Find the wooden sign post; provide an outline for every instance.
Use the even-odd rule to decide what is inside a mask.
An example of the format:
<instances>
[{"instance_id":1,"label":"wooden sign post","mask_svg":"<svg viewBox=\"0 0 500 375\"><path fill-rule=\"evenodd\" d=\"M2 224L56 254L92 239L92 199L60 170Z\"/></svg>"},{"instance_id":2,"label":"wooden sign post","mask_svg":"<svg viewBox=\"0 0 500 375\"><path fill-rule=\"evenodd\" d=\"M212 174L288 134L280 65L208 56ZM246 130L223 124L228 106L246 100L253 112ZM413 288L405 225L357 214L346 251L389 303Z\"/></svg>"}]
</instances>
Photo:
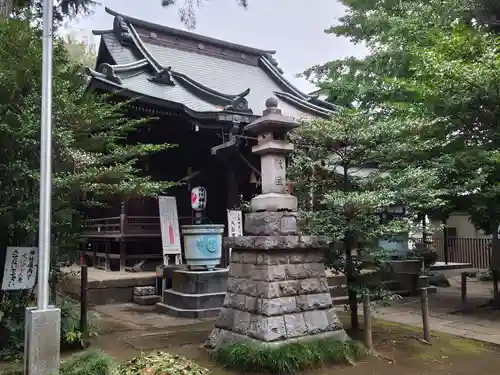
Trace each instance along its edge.
<instances>
[{"instance_id":1,"label":"wooden sign post","mask_svg":"<svg viewBox=\"0 0 500 375\"><path fill-rule=\"evenodd\" d=\"M161 196L158 198L159 202L160 223L161 229L162 243L164 263L165 265L169 265L171 256L175 257L175 264L182 264L181 249L181 241L179 227L177 207L175 197Z\"/></svg>"}]
</instances>

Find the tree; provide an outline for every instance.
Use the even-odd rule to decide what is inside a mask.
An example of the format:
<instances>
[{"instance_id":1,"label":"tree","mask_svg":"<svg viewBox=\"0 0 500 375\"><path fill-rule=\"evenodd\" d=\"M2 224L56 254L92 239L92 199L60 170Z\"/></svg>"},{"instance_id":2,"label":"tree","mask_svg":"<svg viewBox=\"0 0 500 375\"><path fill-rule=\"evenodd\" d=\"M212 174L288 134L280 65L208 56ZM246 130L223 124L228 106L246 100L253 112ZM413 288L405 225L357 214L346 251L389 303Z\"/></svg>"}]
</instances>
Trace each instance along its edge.
<instances>
[{"instance_id":1,"label":"tree","mask_svg":"<svg viewBox=\"0 0 500 375\"><path fill-rule=\"evenodd\" d=\"M182 22L190 29L196 28L196 10L207 0L183 0L183 4L179 7L179 14ZM162 7L169 7L174 6L178 4L178 0L162 0ZM248 4L248 0L235 0L241 7L247 8Z\"/></svg>"},{"instance_id":2,"label":"tree","mask_svg":"<svg viewBox=\"0 0 500 375\"><path fill-rule=\"evenodd\" d=\"M91 13L93 6L97 4L97 2L93 0L60 0L55 1L54 12L54 21L56 26L61 25L66 18L74 18L79 15L86 15ZM44 0L0 0L0 17L16 17L23 16L27 11L36 18L41 19L43 15L43 4Z\"/></svg>"},{"instance_id":3,"label":"tree","mask_svg":"<svg viewBox=\"0 0 500 375\"><path fill-rule=\"evenodd\" d=\"M69 59L73 62L80 65L84 67L92 67L96 64L97 52L95 44L89 44L84 41L79 40L70 34L63 39L64 45L67 51Z\"/></svg>"},{"instance_id":4,"label":"tree","mask_svg":"<svg viewBox=\"0 0 500 375\"><path fill-rule=\"evenodd\" d=\"M398 150L398 142L393 127L398 126L397 122L388 123L365 111L344 108L337 111L330 120L316 120L304 123L292 136L296 148L290 168L290 177L295 181L294 188L298 195L302 208L307 211L305 225L311 233L330 236L333 240L333 245L326 255L326 265L346 275L352 328L359 329L357 306L359 295L368 289L372 293L385 293L384 284L365 275L363 271L379 269L389 254L380 247L379 240L384 239L391 241L408 241L407 235L414 227L414 206L437 206L438 194L420 187L434 178L430 172L409 166L398 168L392 165L391 155ZM389 211L394 206L405 207L406 211L392 217Z\"/></svg>"},{"instance_id":5,"label":"tree","mask_svg":"<svg viewBox=\"0 0 500 375\"><path fill-rule=\"evenodd\" d=\"M60 251L75 249L74 242L79 238L83 206L99 204L111 195L154 195L171 186L171 182L153 181L138 168L138 158L171 147L166 144L130 144L126 143L127 134L144 125L145 119L141 121L129 120L123 111L124 104L108 104L105 97L85 95L85 80L81 66L70 61L62 41L56 40L54 54L53 121L53 242ZM3 19L0 24L0 71L2 75L2 84L0 90L0 146L3 151L0 156L0 249L17 244L27 246L36 244L39 186L39 134L41 91L41 67L42 47L38 32L23 21Z\"/></svg>"},{"instance_id":6,"label":"tree","mask_svg":"<svg viewBox=\"0 0 500 375\"><path fill-rule=\"evenodd\" d=\"M468 213L476 226L493 235L494 242L498 242L496 234L500 209L497 186L498 178L498 153L499 79L498 38L492 31L493 24L490 19L477 17L485 3L457 0L438 0L376 1L346 0L347 13L338 25L328 30L332 33L349 38L355 42L363 42L371 49L367 58L338 60L311 69L305 74L327 92L332 100L374 112L386 121L396 121L400 125L394 129L401 141L400 146L404 151L394 155L393 164L418 166L438 177L433 188L441 191L447 207L427 208L431 211L444 213L457 210ZM499 244L494 247L493 269L500 268ZM496 291L496 301L500 299Z\"/></svg>"}]
</instances>

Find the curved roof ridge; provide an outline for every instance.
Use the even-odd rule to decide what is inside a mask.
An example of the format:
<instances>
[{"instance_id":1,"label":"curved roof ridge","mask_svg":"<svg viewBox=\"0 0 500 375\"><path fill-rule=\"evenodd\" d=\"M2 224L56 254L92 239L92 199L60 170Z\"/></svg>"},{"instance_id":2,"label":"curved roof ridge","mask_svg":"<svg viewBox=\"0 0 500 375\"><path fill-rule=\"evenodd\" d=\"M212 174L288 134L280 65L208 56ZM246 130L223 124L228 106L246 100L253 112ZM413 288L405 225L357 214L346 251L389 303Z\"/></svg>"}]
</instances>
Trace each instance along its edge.
<instances>
[{"instance_id":1,"label":"curved roof ridge","mask_svg":"<svg viewBox=\"0 0 500 375\"><path fill-rule=\"evenodd\" d=\"M321 116L326 116L328 117L332 115L333 111L313 104L306 100L300 98L288 93L280 92L275 91L274 94L279 98L293 103L309 111L311 111Z\"/></svg>"},{"instance_id":2,"label":"curved roof ridge","mask_svg":"<svg viewBox=\"0 0 500 375\"><path fill-rule=\"evenodd\" d=\"M179 72L171 71L171 75L178 81L183 82L196 91L195 95L200 96L201 95L216 100L220 103L225 105L224 109L237 111L247 113L253 113L252 109L248 107L248 102L245 98L250 92L249 88L239 94L233 95L228 95L212 89Z\"/></svg>"},{"instance_id":3,"label":"curved roof ridge","mask_svg":"<svg viewBox=\"0 0 500 375\"><path fill-rule=\"evenodd\" d=\"M122 17L124 20L133 25L143 27L147 29L170 34L189 38L200 42L211 43L222 47L235 49L245 53L257 55L274 54L277 52L273 50L264 50L229 42L214 38L166 26L153 23L148 21L142 20L119 13L107 7L104 8L107 13L116 17Z\"/></svg>"},{"instance_id":4,"label":"curved roof ridge","mask_svg":"<svg viewBox=\"0 0 500 375\"><path fill-rule=\"evenodd\" d=\"M136 47L148 62L151 66L157 73L162 71L164 68L155 58L149 51L146 47L135 29L132 24L128 23L130 33L130 37L131 37Z\"/></svg>"},{"instance_id":5,"label":"curved roof ridge","mask_svg":"<svg viewBox=\"0 0 500 375\"><path fill-rule=\"evenodd\" d=\"M237 98L243 98L247 96L250 92L250 88L245 89L243 92L236 94L226 94L206 86L185 74L172 70L171 73L174 78L179 78L181 79L190 85L198 88L211 94L222 98L231 101Z\"/></svg>"},{"instance_id":6,"label":"curved roof ridge","mask_svg":"<svg viewBox=\"0 0 500 375\"><path fill-rule=\"evenodd\" d=\"M263 64L262 64L272 75L276 79L299 98L303 100L307 100L311 97L304 93L294 86L291 82L287 80L284 76L273 64L266 56L262 56L260 59Z\"/></svg>"}]
</instances>

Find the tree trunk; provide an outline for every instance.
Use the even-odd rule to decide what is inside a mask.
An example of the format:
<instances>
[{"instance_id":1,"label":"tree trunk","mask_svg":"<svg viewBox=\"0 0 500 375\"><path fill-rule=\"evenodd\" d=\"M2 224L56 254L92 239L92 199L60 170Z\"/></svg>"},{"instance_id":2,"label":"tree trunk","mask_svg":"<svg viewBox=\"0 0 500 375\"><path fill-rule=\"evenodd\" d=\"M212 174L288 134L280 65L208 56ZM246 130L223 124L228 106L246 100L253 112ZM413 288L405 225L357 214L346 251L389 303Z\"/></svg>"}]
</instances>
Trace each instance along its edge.
<instances>
[{"instance_id":1,"label":"tree trunk","mask_svg":"<svg viewBox=\"0 0 500 375\"><path fill-rule=\"evenodd\" d=\"M352 253L353 243L351 234L349 230L347 230L344 237L346 260L346 274L348 293L348 299L350 311L351 325L352 330L357 331L359 330L358 305L357 293L355 287L355 283L356 279L354 271Z\"/></svg>"},{"instance_id":2,"label":"tree trunk","mask_svg":"<svg viewBox=\"0 0 500 375\"><path fill-rule=\"evenodd\" d=\"M0 0L0 18L8 18L12 14L14 7L14 0Z\"/></svg>"},{"instance_id":3,"label":"tree trunk","mask_svg":"<svg viewBox=\"0 0 500 375\"><path fill-rule=\"evenodd\" d=\"M351 325L352 330L357 331L359 330L358 306L357 293L355 287L356 278L355 274L352 254L353 246L353 237L349 226L344 233L344 240L346 260L346 274L348 293L349 307L350 309ZM349 191L348 168L348 164L343 162L343 189L345 194ZM344 208L344 214L350 223L352 215L352 209L346 205Z\"/></svg>"}]
</instances>

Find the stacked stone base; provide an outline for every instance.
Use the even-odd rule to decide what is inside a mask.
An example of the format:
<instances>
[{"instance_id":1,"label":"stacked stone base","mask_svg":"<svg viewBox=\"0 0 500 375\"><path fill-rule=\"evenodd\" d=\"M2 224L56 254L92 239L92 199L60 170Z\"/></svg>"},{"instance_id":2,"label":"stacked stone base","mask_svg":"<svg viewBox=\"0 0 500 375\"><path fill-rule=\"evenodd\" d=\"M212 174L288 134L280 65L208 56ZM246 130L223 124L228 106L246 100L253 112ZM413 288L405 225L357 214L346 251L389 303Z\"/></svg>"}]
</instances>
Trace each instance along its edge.
<instances>
[{"instance_id":1,"label":"stacked stone base","mask_svg":"<svg viewBox=\"0 0 500 375\"><path fill-rule=\"evenodd\" d=\"M133 292L133 302L142 305L154 305L160 301L161 297L156 294L156 288L152 286L146 286L144 287L134 287Z\"/></svg>"},{"instance_id":2,"label":"stacked stone base","mask_svg":"<svg viewBox=\"0 0 500 375\"><path fill-rule=\"evenodd\" d=\"M172 274L172 288L164 291L162 301L156 304L157 310L172 316L187 318L200 318L217 316L221 309L224 299L227 287L228 269L216 269L208 271L175 270Z\"/></svg>"},{"instance_id":3,"label":"stacked stone base","mask_svg":"<svg viewBox=\"0 0 500 375\"><path fill-rule=\"evenodd\" d=\"M255 344L279 345L286 343L334 337L342 342L348 338L334 309L325 272L320 239L315 237L281 236L250 236L228 239L228 246L232 247L232 253L227 292L221 312L205 346L212 349L235 342L249 342Z\"/></svg>"}]
</instances>

